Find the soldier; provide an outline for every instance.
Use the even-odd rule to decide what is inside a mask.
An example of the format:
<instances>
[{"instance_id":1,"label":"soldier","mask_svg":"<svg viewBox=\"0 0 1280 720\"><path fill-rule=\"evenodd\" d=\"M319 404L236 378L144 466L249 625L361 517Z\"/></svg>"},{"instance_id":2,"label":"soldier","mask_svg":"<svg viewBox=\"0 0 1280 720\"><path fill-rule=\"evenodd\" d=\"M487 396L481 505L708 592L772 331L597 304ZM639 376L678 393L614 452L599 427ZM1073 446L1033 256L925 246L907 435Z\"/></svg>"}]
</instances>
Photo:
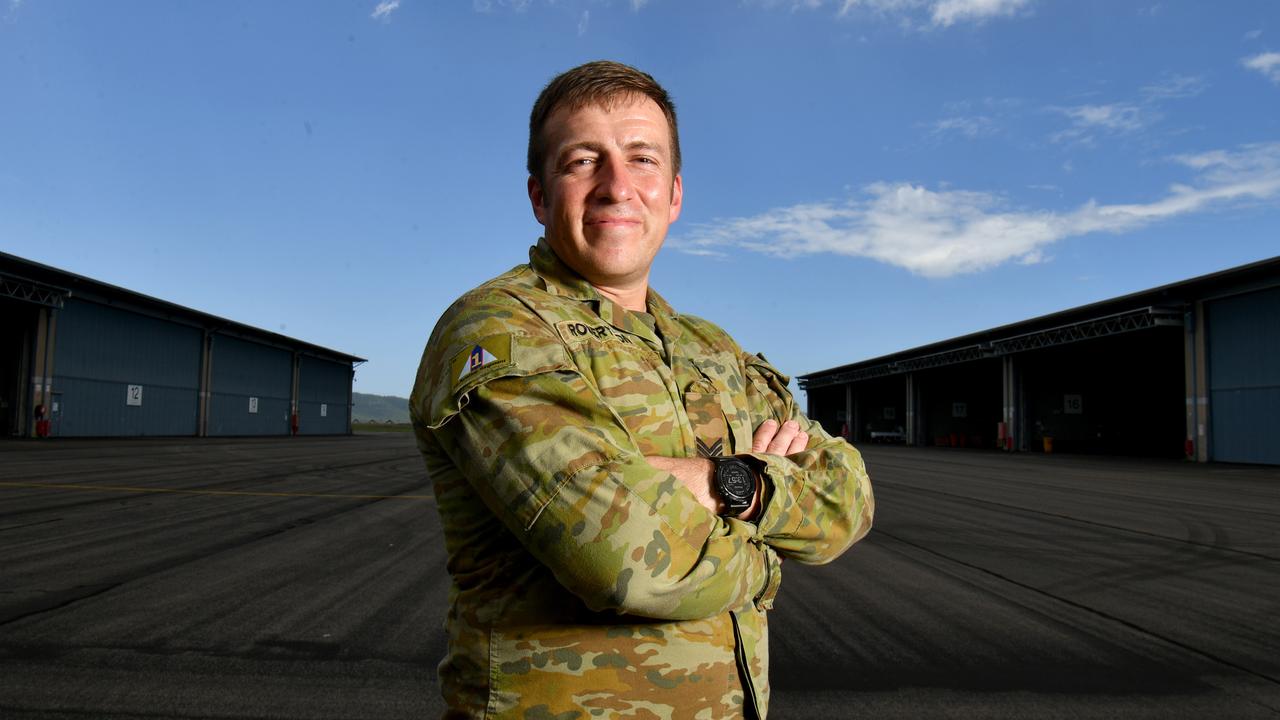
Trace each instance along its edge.
<instances>
[{"instance_id":1,"label":"soldier","mask_svg":"<svg viewBox=\"0 0 1280 720\"><path fill-rule=\"evenodd\" d=\"M534 215L546 230L523 264L464 295L440 318L426 347L411 400L415 432L434 485L452 579L447 653L438 670L449 717L554 718L636 717L719 718L765 717L769 695L766 614L779 587L782 558L817 564L831 561L869 530L874 505L869 481L858 451L801 415L787 389L788 379L759 356L744 352L719 326L673 309L648 283L650 266L683 202L675 108L665 90L648 75L618 62L587 63L555 77L538 97L529 120L528 193Z\"/></svg>"}]
</instances>

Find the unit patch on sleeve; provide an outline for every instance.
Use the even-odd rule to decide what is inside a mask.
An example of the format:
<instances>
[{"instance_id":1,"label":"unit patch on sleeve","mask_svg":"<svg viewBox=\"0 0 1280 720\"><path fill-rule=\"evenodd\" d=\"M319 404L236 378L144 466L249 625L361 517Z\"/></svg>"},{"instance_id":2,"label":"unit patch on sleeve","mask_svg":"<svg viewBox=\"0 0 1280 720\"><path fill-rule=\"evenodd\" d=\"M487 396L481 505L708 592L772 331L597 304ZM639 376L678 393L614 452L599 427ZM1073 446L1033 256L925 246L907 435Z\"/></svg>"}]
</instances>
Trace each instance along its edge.
<instances>
[{"instance_id":1,"label":"unit patch on sleeve","mask_svg":"<svg viewBox=\"0 0 1280 720\"><path fill-rule=\"evenodd\" d=\"M469 376L483 368L490 367L498 364L509 365L511 358L511 335L498 335L485 338L466 349L456 354L452 363L452 369L455 386Z\"/></svg>"}]
</instances>

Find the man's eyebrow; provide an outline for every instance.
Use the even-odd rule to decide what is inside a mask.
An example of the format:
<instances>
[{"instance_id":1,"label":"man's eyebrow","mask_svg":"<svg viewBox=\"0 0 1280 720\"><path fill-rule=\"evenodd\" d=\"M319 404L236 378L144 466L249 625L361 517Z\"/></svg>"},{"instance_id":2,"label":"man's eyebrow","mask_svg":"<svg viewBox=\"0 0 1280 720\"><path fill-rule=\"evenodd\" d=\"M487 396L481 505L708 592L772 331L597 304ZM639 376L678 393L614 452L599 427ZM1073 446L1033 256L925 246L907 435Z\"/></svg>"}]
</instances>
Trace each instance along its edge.
<instances>
[{"instance_id":1,"label":"man's eyebrow","mask_svg":"<svg viewBox=\"0 0 1280 720\"><path fill-rule=\"evenodd\" d=\"M576 151L585 150L593 152L603 152L604 148L603 144L592 141L580 141L562 147L557 154L557 159L562 159L566 156Z\"/></svg>"},{"instance_id":2,"label":"man's eyebrow","mask_svg":"<svg viewBox=\"0 0 1280 720\"><path fill-rule=\"evenodd\" d=\"M593 141L580 141L562 147L556 156L559 161L574 152L582 150L599 153L606 152L605 144ZM627 151L641 150L662 153L666 153L666 146L660 143L643 140L637 140L626 143L622 148Z\"/></svg>"}]
</instances>

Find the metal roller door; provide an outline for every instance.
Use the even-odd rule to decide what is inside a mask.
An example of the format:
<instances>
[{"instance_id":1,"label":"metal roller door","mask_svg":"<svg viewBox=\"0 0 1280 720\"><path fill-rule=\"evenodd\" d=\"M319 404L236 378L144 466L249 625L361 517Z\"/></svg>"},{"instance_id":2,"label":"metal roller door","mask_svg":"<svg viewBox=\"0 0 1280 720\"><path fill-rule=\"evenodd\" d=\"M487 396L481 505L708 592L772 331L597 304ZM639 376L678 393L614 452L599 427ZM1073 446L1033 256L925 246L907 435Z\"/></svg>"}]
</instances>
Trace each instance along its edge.
<instances>
[{"instance_id":1,"label":"metal roller door","mask_svg":"<svg viewBox=\"0 0 1280 720\"><path fill-rule=\"evenodd\" d=\"M208 435L216 436L287 435L290 431L292 368L292 352L220 334L214 336L211 357L211 372Z\"/></svg>"},{"instance_id":2,"label":"metal roller door","mask_svg":"<svg viewBox=\"0 0 1280 720\"><path fill-rule=\"evenodd\" d=\"M196 435L202 331L195 328L88 301L70 299L58 314L54 354L53 390L58 407L53 410L55 434L63 436L155 436Z\"/></svg>"},{"instance_id":3,"label":"metal roller door","mask_svg":"<svg viewBox=\"0 0 1280 720\"><path fill-rule=\"evenodd\" d=\"M300 359L299 378L299 434L344 434L348 432L349 393L351 386L351 364L337 363L303 355Z\"/></svg>"},{"instance_id":4,"label":"metal roller door","mask_svg":"<svg viewBox=\"0 0 1280 720\"><path fill-rule=\"evenodd\" d=\"M1280 464L1280 378L1280 287L1216 300L1206 304L1211 426L1210 451L1213 460L1227 462Z\"/></svg>"}]
</instances>

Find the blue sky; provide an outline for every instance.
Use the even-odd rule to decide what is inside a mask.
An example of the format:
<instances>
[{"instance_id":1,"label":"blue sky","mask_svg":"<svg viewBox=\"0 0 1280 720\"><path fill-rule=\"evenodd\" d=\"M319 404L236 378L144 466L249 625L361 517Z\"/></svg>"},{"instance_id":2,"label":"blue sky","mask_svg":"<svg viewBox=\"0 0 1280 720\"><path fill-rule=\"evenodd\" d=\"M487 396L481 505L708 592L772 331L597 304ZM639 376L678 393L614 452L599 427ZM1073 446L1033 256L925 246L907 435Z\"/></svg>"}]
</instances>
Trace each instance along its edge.
<instances>
[{"instance_id":1,"label":"blue sky","mask_svg":"<svg viewBox=\"0 0 1280 720\"><path fill-rule=\"evenodd\" d=\"M529 106L542 86L559 71L590 59L613 58L646 69L669 89L678 103L684 159L685 207L654 267L653 283L678 309L710 318L792 375L820 370L1280 254L1280 3L1269 0L1127 2L1123 0L745 0L734 2L523 0L272 2L79 2L0 0L0 250L369 359L357 372L356 391L407 396L423 345L437 317L458 294L524 260L540 229L528 208L523 167Z\"/></svg>"}]
</instances>

